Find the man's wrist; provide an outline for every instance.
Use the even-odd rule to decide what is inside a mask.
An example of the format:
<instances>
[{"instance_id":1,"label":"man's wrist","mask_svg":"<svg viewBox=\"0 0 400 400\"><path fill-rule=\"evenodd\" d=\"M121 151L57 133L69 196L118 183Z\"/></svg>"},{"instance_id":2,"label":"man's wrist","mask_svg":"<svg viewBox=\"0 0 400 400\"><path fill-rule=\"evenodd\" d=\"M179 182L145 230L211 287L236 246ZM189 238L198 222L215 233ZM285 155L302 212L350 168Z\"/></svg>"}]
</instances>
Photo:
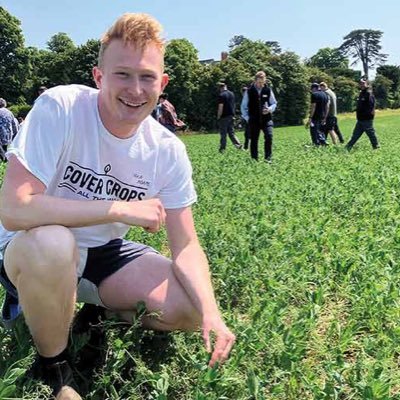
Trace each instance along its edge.
<instances>
[{"instance_id":1,"label":"man's wrist","mask_svg":"<svg viewBox=\"0 0 400 400\"><path fill-rule=\"evenodd\" d=\"M107 219L110 223L113 222L123 222L123 218L125 214L125 210L126 202L115 200L111 202L111 205L107 214Z\"/></svg>"}]
</instances>

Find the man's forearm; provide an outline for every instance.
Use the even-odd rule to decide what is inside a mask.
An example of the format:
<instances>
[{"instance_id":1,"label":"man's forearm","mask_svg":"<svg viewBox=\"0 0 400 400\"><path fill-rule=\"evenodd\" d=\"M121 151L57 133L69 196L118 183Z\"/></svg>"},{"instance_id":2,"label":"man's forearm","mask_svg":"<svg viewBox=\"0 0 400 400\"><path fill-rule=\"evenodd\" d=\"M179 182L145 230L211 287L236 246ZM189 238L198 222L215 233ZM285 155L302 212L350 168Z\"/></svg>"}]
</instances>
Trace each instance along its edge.
<instances>
[{"instance_id":1,"label":"man's forearm","mask_svg":"<svg viewBox=\"0 0 400 400\"><path fill-rule=\"evenodd\" d=\"M118 221L118 204L123 202L98 200L98 201L69 200L43 194L36 194L30 196L18 204L13 204L7 205L8 202L3 199L1 207L1 218L6 229L14 231L31 229L38 226L51 225L61 225L69 227L79 227L95 225Z\"/></svg>"},{"instance_id":2,"label":"man's forearm","mask_svg":"<svg viewBox=\"0 0 400 400\"><path fill-rule=\"evenodd\" d=\"M206 315L214 315L219 313L211 281L207 260L205 255L199 244L194 242L185 247L175 258L173 255L173 267L175 274L191 299L194 305L203 317Z\"/></svg>"},{"instance_id":3,"label":"man's forearm","mask_svg":"<svg viewBox=\"0 0 400 400\"><path fill-rule=\"evenodd\" d=\"M222 115L223 109L223 104L219 104L218 106L217 113L217 119L220 119Z\"/></svg>"}]
</instances>

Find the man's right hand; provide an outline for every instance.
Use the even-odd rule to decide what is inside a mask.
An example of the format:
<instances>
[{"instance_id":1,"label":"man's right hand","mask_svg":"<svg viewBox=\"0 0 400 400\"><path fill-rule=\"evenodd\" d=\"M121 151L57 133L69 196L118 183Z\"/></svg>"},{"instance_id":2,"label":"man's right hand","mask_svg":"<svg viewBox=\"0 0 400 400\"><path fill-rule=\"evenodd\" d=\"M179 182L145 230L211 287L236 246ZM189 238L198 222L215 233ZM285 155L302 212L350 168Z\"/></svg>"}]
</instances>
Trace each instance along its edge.
<instances>
[{"instance_id":1,"label":"man's right hand","mask_svg":"<svg viewBox=\"0 0 400 400\"><path fill-rule=\"evenodd\" d=\"M159 199L152 199L148 200L129 202L115 202L110 212L115 212L117 222L121 222L129 225L142 226L147 232L155 233L165 224L166 214L164 207Z\"/></svg>"}]
</instances>

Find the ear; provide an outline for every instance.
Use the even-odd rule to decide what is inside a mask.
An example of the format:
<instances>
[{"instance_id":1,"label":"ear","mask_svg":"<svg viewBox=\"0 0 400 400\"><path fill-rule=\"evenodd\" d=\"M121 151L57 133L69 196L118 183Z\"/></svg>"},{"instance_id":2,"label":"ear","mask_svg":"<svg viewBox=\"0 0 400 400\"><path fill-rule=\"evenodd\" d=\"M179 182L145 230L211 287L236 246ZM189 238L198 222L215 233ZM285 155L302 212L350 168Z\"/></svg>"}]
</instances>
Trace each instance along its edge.
<instances>
[{"instance_id":1,"label":"ear","mask_svg":"<svg viewBox=\"0 0 400 400\"><path fill-rule=\"evenodd\" d=\"M161 92L163 92L169 81L169 77L165 72L162 76L161 87Z\"/></svg>"},{"instance_id":2,"label":"ear","mask_svg":"<svg viewBox=\"0 0 400 400\"><path fill-rule=\"evenodd\" d=\"M99 90L101 88L102 74L102 73L101 69L97 66L94 66L92 70L92 75L94 80L96 84L96 86Z\"/></svg>"}]
</instances>

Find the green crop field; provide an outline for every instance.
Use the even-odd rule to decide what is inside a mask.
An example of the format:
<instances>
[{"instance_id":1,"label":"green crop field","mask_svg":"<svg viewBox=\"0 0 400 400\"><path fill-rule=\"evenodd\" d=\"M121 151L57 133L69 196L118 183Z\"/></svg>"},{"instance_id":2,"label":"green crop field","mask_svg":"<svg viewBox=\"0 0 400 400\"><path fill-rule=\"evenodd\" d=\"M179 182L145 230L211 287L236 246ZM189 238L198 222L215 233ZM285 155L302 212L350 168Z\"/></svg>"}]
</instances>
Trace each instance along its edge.
<instances>
[{"instance_id":1,"label":"green crop field","mask_svg":"<svg viewBox=\"0 0 400 400\"><path fill-rule=\"evenodd\" d=\"M302 127L277 128L274 134L274 163L253 162L245 151L238 151L229 143L226 153L218 154L218 134L183 136L193 164L194 178L199 198L194 210L198 233L209 259L217 296L227 323L237 335L237 342L227 363L218 369L207 369L207 357L199 333L156 334L144 331L136 323L131 327L107 321L107 341L104 347L104 360L96 370L79 369L82 390L86 399L170 399L174 400L315 399L400 399L400 112L380 112L374 122L382 148L373 152L365 134L350 154L341 146L317 149L305 145L310 143L309 133ZM0 399L43 399L48 389L32 381L25 375L35 353L22 320L12 334L0 328ZM133 227L129 236L167 252L165 231L151 235ZM72 356L79 362L79 350L85 343L87 336L71 335ZM354 115L346 115L338 120L347 140L354 125Z\"/></svg>"}]
</instances>

